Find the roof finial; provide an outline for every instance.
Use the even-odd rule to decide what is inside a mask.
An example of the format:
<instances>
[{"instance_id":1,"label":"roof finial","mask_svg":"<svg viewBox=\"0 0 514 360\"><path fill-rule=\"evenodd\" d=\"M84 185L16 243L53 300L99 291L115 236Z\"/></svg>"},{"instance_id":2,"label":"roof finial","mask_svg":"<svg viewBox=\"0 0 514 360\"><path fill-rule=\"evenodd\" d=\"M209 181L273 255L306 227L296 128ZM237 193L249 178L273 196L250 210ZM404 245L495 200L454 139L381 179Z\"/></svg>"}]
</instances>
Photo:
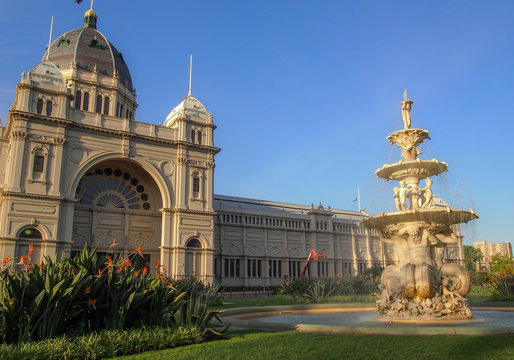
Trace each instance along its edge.
<instances>
[{"instance_id":1,"label":"roof finial","mask_svg":"<svg viewBox=\"0 0 514 360\"><path fill-rule=\"evenodd\" d=\"M53 22L54 18L52 15L51 19L51 23L49 39L48 45L47 54L46 60L48 60L50 55L50 49L52 36L53 26Z\"/></svg>"},{"instance_id":2,"label":"roof finial","mask_svg":"<svg viewBox=\"0 0 514 360\"><path fill-rule=\"evenodd\" d=\"M88 27L91 28L96 29L96 26L98 17L96 13L94 12L93 7L93 0L91 0L91 4L90 8L84 15L84 27Z\"/></svg>"},{"instance_id":3,"label":"roof finial","mask_svg":"<svg viewBox=\"0 0 514 360\"><path fill-rule=\"evenodd\" d=\"M192 78L192 54L190 54L190 66L189 83L189 90L188 95L191 96L192 94L191 90Z\"/></svg>"}]
</instances>

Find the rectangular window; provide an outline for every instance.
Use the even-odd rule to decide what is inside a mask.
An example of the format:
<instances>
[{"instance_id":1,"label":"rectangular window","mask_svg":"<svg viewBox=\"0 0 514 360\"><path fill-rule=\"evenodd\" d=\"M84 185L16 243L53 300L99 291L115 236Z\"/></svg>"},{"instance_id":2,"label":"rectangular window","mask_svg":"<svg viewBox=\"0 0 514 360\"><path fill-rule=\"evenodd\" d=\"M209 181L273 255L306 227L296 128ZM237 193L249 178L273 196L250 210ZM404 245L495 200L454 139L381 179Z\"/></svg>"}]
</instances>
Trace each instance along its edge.
<instances>
[{"instance_id":1,"label":"rectangular window","mask_svg":"<svg viewBox=\"0 0 514 360\"><path fill-rule=\"evenodd\" d=\"M191 130L191 142L194 143L195 143L195 130Z\"/></svg>"},{"instance_id":2,"label":"rectangular window","mask_svg":"<svg viewBox=\"0 0 514 360\"><path fill-rule=\"evenodd\" d=\"M234 277L235 271L235 259L230 259L230 277Z\"/></svg>"},{"instance_id":3,"label":"rectangular window","mask_svg":"<svg viewBox=\"0 0 514 360\"><path fill-rule=\"evenodd\" d=\"M229 276L229 259L225 258L224 261L224 276L227 277Z\"/></svg>"},{"instance_id":4,"label":"rectangular window","mask_svg":"<svg viewBox=\"0 0 514 360\"><path fill-rule=\"evenodd\" d=\"M198 131L197 136L198 144L201 144L202 140L201 142L202 136L202 132L200 131Z\"/></svg>"}]
</instances>

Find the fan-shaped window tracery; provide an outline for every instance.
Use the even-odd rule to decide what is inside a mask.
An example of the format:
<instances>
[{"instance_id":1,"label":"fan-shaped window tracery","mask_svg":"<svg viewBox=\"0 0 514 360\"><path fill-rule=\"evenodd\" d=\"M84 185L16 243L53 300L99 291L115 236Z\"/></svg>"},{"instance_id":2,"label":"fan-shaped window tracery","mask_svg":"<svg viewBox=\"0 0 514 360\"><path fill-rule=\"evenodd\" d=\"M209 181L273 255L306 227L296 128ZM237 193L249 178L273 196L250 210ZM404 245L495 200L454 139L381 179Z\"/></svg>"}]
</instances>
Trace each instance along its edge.
<instances>
[{"instance_id":1,"label":"fan-shaped window tracery","mask_svg":"<svg viewBox=\"0 0 514 360\"><path fill-rule=\"evenodd\" d=\"M97 168L86 173L80 181L76 191L76 195L80 200L80 205L94 207L99 207L109 209L118 209L143 210L147 211L152 208L149 197L139 179L132 176L129 172L125 172L119 169L107 168Z\"/></svg>"}]
</instances>

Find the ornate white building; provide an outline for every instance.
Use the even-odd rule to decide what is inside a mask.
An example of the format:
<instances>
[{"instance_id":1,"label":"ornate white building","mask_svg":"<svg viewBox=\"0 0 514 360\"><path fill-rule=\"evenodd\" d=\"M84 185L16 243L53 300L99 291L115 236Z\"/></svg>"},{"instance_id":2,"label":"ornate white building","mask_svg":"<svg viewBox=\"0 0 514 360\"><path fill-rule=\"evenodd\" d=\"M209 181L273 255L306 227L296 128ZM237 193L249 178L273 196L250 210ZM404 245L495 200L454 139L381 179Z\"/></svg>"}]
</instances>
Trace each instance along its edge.
<instances>
[{"instance_id":1,"label":"ornate white building","mask_svg":"<svg viewBox=\"0 0 514 360\"><path fill-rule=\"evenodd\" d=\"M144 250L145 261L152 264L159 261L170 275L177 277L195 275L206 281L218 281L227 287L278 285L282 276L299 276L311 248L327 252L327 259L309 267L311 276L348 276L357 274L374 265L385 265L395 261L392 249L381 243L378 235L357 225L364 215L356 212L213 195L214 157L220 150L213 144L214 118L190 92L170 113L162 126L136 121L136 96L129 70L121 54L96 27L98 17L92 9L85 13L83 27L62 34L50 45L39 64L21 78L6 126L0 128L0 256L18 258L24 255L30 245L34 246L33 260L38 263L44 255L53 258L64 251L69 257L86 245L107 253L115 240L115 250L127 256L138 246Z\"/></svg>"}]
</instances>

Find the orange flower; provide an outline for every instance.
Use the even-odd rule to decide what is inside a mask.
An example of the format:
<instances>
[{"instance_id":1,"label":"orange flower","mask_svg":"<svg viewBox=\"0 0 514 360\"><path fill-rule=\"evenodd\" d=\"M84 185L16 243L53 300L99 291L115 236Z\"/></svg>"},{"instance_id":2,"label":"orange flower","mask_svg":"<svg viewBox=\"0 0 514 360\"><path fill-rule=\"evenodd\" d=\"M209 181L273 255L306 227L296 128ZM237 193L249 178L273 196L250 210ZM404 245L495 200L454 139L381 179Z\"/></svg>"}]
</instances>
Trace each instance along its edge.
<instances>
[{"instance_id":1,"label":"orange flower","mask_svg":"<svg viewBox=\"0 0 514 360\"><path fill-rule=\"evenodd\" d=\"M143 252L140 246L137 246L135 250L135 254L136 254L142 257L143 258L144 258L143 253Z\"/></svg>"},{"instance_id":2,"label":"orange flower","mask_svg":"<svg viewBox=\"0 0 514 360\"><path fill-rule=\"evenodd\" d=\"M155 267L158 268L160 267L160 260L157 260L155 263Z\"/></svg>"},{"instance_id":3,"label":"orange flower","mask_svg":"<svg viewBox=\"0 0 514 360\"><path fill-rule=\"evenodd\" d=\"M134 273L136 277L140 274L139 273L136 269L134 272Z\"/></svg>"},{"instance_id":4,"label":"orange flower","mask_svg":"<svg viewBox=\"0 0 514 360\"><path fill-rule=\"evenodd\" d=\"M26 256L22 256L21 255L20 260L18 264L25 264L27 262L27 258Z\"/></svg>"},{"instance_id":5,"label":"orange flower","mask_svg":"<svg viewBox=\"0 0 514 360\"><path fill-rule=\"evenodd\" d=\"M109 268L113 266L113 262L111 257L109 256L108 255L107 260L104 264L108 266L106 267L110 267Z\"/></svg>"},{"instance_id":6,"label":"orange flower","mask_svg":"<svg viewBox=\"0 0 514 360\"><path fill-rule=\"evenodd\" d=\"M92 287L88 286L85 288L85 292L90 292L91 288Z\"/></svg>"},{"instance_id":7,"label":"orange flower","mask_svg":"<svg viewBox=\"0 0 514 360\"><path fill-rule=\"evenodd\" d=\"M28 251L24 251L28 254L29 257L33 255L32 254L34 250L34 246L32 245L31 244L28 248Z\"/></svg>"},{"instance_id":8,"label":"orange flower","mask_svg":"<svg viewBox=\"0 0 514 360\"><path fill-rule=\"evenodd\" d=\"M142 274L147 274L148 272L148 268L147 267L143 267L142 272L144 273Z\"/></svg>"},{"instance_id":9,"label":"orange flower","mask_svg":"<svg viewBox=\"0 0 514 360\"><path fill-rule=\"evenodd\" d=\"M90 306L95 304L97 303L97 299L93 299L89 298L88 301L88 305L90 305Z\"/></svg>"},{"instance_id":10,"label":"orange flower","mask_svg":"<svg viewBox=\"0 0 514 360\"><path fill-rule=\"evenodd\" d=\"M12 259L10 256L8 257L3 259L4 266L8 266L7 265Z\"/></svg>"}]
</instances>

